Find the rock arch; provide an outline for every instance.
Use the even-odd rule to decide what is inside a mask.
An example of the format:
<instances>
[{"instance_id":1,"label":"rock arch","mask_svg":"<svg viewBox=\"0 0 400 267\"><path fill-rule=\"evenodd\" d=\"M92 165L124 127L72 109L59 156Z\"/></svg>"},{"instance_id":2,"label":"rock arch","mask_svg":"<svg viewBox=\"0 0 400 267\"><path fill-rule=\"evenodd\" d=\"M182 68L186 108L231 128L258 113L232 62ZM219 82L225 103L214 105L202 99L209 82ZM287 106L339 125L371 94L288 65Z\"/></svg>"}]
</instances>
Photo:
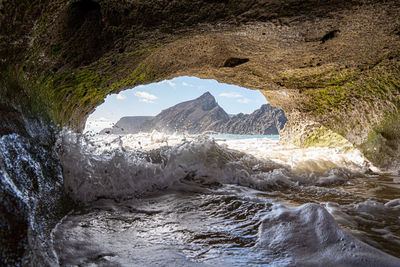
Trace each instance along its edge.
<instances>
[{"instance_id":1,"label":"rock arch","mask_svg":"<svg viewBox=\"0 0 400 267\"><path fill-rule=\"evenodd\" d=\"M400 61L400 7L398 1L346 1L342 0L316 1L231 0L227 1L164 1L63 0L59 1L1 1L0 6L1 35L0 68L3 87L2 96L5 100L3 117L12 109L8 103L24 104L24 100L60 125L68 125L80 131L88 115L107 95L136 85L184 75L190 75L261 90L270 103L284 109L290 120L283 139L302 146L324 144L321 140L331 139L341 135L358 147L375 163L383 167L396 167L399 153Z\"/></svg>"}]
</instances>

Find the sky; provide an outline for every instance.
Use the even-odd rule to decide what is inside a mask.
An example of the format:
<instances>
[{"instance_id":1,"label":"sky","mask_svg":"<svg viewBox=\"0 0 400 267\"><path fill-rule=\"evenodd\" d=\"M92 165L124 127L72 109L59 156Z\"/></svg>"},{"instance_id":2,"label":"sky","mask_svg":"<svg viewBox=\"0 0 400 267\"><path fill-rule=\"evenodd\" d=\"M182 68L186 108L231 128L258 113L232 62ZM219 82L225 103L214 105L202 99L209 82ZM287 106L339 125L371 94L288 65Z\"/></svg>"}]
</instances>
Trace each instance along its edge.
<instances>
[{"instance_id":1,"label":"sky","mask_svg":"<svg viewBox=\"0 0 400 267\"><path fill-rule=\"evenodd\" d=\"M112 94L107 96L104 103L97 107L95 111L90 115L87 121L85 130L99 131L117 122L121 117L128 116L153 116L170 107L179 103L197 98L207 91L213 95L220 106L229 114L234 114L243 113L248 114L259 108L263 104L267 103L265 97L257 90L250 90L242 87L220 83L215 80L205 79L201 79L194 77L183 76L172 79L146 85L142 85L123 91L118 94Z\"/></svg>"}]
</instances>

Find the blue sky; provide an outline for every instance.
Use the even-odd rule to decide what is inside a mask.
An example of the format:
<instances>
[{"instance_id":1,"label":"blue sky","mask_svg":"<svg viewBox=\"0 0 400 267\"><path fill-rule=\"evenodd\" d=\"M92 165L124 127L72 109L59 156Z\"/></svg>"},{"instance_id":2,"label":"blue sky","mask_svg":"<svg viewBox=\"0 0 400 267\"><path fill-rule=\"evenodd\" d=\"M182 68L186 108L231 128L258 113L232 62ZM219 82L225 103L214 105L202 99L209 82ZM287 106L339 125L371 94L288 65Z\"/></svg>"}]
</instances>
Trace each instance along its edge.
<instances>
[{"instance_id":1,"label":"blue sky","mask_svg":"<svg viewBox=\"0 0 400 267\"><path fill-rule=\"evenodd\" d=\"M151 116L156 115L163 110L181 102L194 99L208 91L213 95L220 106L229 114L246 113L250 113L257 109L263 104L267 103L265 97L257 90L251 90L237 86L220 83L215 80L203 79L185 76L147 85L141 85L134 88L123 91L118 94L113 94L108 96L103 104L96 108L95 112L90 115L86 127L97 131L95 123L101 129L116 122L123 116Z\"/></svg>"}]
</instances>

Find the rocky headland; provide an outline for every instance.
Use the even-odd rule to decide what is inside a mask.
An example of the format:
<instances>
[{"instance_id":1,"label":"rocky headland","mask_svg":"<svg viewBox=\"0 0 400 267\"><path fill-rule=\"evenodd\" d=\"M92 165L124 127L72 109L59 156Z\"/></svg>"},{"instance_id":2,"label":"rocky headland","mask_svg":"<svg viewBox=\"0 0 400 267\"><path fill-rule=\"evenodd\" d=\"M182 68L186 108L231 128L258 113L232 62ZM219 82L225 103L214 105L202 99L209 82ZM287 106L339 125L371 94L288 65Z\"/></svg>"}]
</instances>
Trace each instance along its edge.
<instances>
[{"instance_id":1,"label":"rocky headland","mask_svg":"<svg viewBox=\"0 0 400 267\"><path fill-rule=\"evenodd\" d=\"M103 129L99 134L132 134L140 132L151 132L155 130L167 133L179 133L200 134L204 132L213 132L226 134L261 135L277 135L283 128L287 120L284 114L283 110L273 107L268 104L262 105L261 108L255 111L251 114L245 114L241 113L237 115L229 116L224 109L219 106L214 97L208 91L205 94L193 100L180 103L174 106L164 110L154 117L137 116L127 117L123 117L111 128Z\"/></svg>"}]
</instances>

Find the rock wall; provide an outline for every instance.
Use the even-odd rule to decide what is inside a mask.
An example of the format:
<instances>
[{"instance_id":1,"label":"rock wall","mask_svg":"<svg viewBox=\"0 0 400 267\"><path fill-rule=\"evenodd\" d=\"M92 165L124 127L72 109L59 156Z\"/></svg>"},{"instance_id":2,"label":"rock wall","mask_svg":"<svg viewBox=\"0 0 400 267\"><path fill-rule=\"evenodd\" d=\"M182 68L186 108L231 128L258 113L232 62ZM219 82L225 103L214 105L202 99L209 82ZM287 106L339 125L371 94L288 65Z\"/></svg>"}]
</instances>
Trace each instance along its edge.
<instances>
[{"instance_id":1,"label":"rock wall","mask_svg":"<svg viewBox=\"0 0 400 267\"><path fill-rule=\"evenodd\" d=\"M292 0L276 1L272 0L180 1L153 0L149 1L126 0L122 1L106 0L9 1L3 0L0 4L0 46L1 96L9 103L30 103L57 123L81 130L88 115L104 100L105 96L136 85L184 75L215 79L224 82L261 90L271 104L284 109L289 119L284 140L304 146L325 143L312 141L317 137L329 139L332 135L319 135L321 127L342 136L358 147L378 166L395 169L400 151L399 145L400 25L400 3L396 1ZM18 90L9 90L11 81L18 81Z\"/></svg>"},{"instance_id":2,"label":"rock wall","mask_svg":"<svg viewBox=\"0 0 400 267\"><path fill-rule=\"evenodd\" d=\"M220 133L235 134L240 134L244 135L248 134L257 135L279 135L281 130L283 129L287 121L283 110L275 108L268 104L261 105L261 107L250 114L245 114L241 113L233 116L226 122L216 125L213 130Z\"/></svg>"}]
</instances>

